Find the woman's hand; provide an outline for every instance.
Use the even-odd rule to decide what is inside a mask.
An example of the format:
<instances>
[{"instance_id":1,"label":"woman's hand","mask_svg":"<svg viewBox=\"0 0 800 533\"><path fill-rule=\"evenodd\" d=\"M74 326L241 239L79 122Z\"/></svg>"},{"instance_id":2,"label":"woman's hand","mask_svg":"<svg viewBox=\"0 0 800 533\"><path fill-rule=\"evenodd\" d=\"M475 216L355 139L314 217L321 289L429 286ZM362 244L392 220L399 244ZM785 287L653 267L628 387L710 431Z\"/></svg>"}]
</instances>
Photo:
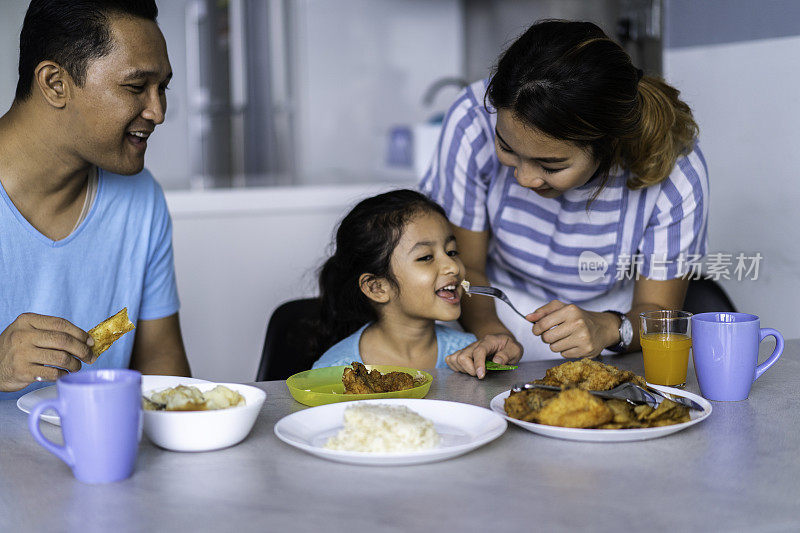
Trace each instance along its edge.
<instances>
[{"instance_id":1,"label":"woman's hand","mask_svg":"<svg viewBox=\"0 0 800 533\"><path fill-rule=\"evenodd\" d=\"M619 342L619 319L611 313L587 311L573 304L566 304L557 300L553 300L525 317L535 323L531 331L536 335L540 336L544 342L550 345L550 349L565 358L596 357L605 348Z\"/></svg>"},{"instance_id":2,"label":"woman's hand","mask_svg":"<svg viewBox=\"0 0 800 533\"><path fill-rule=\"evenodd\" d=\"M509 334L489 334L475 342L445 358L446 363L452 370L476 376L482 380L485 376L485 362L490 356L492 361L499 364L515 364L520 360L523 354L523 347Z\"/></svg>"},{"instance_id":3,"label":"woman's hand","mask_svg":"<svg viewBox=\"0 0 800 533\"><path fill-rule=\"evenodd\" d=\"M66 373L80 370L82 361L90 364L97 360L89 346L94 343L89 334L62 318L26 313L17 317L0 335L0 391L14 391L22 389L35 380L54 381Z\"/></svg>"}]
</instances>

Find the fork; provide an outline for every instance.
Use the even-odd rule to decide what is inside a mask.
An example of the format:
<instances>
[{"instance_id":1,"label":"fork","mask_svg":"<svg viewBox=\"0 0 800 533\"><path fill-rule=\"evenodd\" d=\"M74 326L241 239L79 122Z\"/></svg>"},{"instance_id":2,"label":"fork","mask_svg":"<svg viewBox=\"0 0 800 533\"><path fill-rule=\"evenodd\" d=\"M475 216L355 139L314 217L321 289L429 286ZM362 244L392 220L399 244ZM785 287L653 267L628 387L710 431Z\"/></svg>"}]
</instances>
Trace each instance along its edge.
<instances>
[{"instance_id":1,"label":"fork","mask_svg":"<svg viewBox=\"0 0 800 533\"><path fill-rule=\"evenodd\" d=\"M516 308L514 306L506 295L502 290L488 286L479 286L471 285L465 288L465 292L470 295L475 294L493 297L501 300L511 307L511 309L524 319L525 319L525 315Z\"/></svg>"},{"instance_id":2,"label":"fork","mask_svg":"<svg viewBox=\"0 0 800 533\"><path fill-rule=\"evenodd\" d=\"M647 389L648 392L654 395L662 398L667 399L691 409L703 411L703 407L696 402L688 398L683 397L660 392L658 390L648 386Z\"/></svg>"},{"instance_id":3,"label":"fork","mask_svg":"<svg viewBox=\"0 0 800 533\"><path fill-rule=\"evenodd\" d=\"M647 404L657 408L660 402L649 392L630 382L625 382L612 389L603 391L587 390L590 394L599 397L609 399L617 399L624 400L632 404ZM555 391L561 391L562 387L544 385L531 383L526 383L522 385L516 385L512 388L512 392L522 392L523 390L540 389Z\"/></svg>"}]
</instances>

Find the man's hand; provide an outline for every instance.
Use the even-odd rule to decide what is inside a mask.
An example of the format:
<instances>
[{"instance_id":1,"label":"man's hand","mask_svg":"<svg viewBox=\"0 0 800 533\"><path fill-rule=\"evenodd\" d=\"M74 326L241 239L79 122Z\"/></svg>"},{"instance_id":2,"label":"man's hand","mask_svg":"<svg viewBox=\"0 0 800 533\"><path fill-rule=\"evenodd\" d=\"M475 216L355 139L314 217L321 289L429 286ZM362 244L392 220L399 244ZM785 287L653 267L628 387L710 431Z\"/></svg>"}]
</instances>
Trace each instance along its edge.
<instances>
[{"instance_id":1,"label":"man's hand","mask_svg":"<svg viewBox=\"0 0 800 533\"><path fill-rule=\"evenodd\" d=\"M558 353L565 358L594 357L600 354L604 348L619 341L619 318L609 313L587 311L573 304L566 304L557 300L553 300L525 317L535 323L531 331L550 346L551 351Z\"/></svg>"},{"instance_id":2,"label":"man's hand","mask_svg":"<svg viewBox=\"0 0 800 533\"><path fill-rule=\"evenodd\" d=\"M22 389L35 380L44 381L54 381L69 372L78 371L81 367L81 361L90 364L97 360L89 347L95 343L88 333L62 318L30 313L25 313L17 317L0 335L0 391L14 391Z\"/></svg>"},{"instance_id":3,"label":"man's hand","mask_svg":"<svg viewBox=\"0 0 800 533\"><path fill-rule=\"evenodd\" d=\"M520 360L523 354L523 348L511 335L501 334L491 334L446 357L445 360L449 367L455 371L470 374L482 380L485 376L485 360L490 357L493 362L500 364L515 364Z\"/></svg>"}]
</instances>

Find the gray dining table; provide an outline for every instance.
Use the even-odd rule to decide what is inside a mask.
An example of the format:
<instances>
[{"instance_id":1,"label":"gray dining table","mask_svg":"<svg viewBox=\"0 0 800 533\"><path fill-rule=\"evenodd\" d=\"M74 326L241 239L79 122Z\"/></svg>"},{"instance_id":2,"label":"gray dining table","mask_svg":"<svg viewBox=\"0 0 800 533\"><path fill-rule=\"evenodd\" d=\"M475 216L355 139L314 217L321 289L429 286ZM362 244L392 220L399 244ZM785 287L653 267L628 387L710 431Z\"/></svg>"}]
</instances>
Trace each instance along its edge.
<instances>
[{"instance_id":1,"label":"gray dining table","mask_svg":"<svg viewBox=\"0 0 800 533\"><path fill-rule=\"evenodd\" d=\"M308 532L513 531L800 531L800 339L787 342L783 357L756 382L747 401L713 403L713 413L704 421L672 435L646 441L619 443L579 442L543 437L510 424L502 437L463 456L436 463L401 467L348 465L317 458L277 440L272 427L281 418L306 407L294 401L283 381L255 383L267 392L267 399L250 435L239 445L214 452L181 453L162 450L143 437L133 477L108 485L87 485L75 480L67 466L34 442L27 429L27 416L11 401L0 401L0 531L160 532L249 531ZM518 370L491 372L483 381L447 370L437 370L427 399L456 401L487 407L491 399L517 382L538 378L559 360L523 363ZM640 352L601 360L639 373L643 371ZM44 435L59 441L60 429L42 422ZM686 390L700 392L691 364ZM768 353L764 342L762 360Z\"/></svg>"}]
</instances>

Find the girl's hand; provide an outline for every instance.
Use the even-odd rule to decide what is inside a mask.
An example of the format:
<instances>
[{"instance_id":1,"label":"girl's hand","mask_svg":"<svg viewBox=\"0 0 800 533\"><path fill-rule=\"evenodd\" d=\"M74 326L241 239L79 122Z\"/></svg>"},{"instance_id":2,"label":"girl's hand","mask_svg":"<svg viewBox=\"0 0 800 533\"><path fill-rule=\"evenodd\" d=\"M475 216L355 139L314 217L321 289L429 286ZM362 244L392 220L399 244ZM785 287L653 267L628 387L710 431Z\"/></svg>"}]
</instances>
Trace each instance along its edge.
<instances>
[{"instance_id":1,"label":"girl's hand","mask_svg":"<svg viewBox=\"0 0 800 533\"><path fill-rule=\"evenodd\" d=\"M446 357L445 361L452 370L476 376L482 380L485 376L485 362L488 357L497 364L516 364L521 358L523 354L523 347L509 334L490 334L460 350Z\"/></svg>"},{"instance_id":2,"label":"girl's hand","mask_svg":"<svg viewBox=\"0 0 800 533\"><path fill-rule=\"evenodd\" d=\"M553 300L525 317L535 323L531 331L536 335L540 336L544 342L550 345L550 349L565 358L595 357L601 353L603 349L619 341L619 319L611 313L587 311L573 304L566 304L557 300Z\"/></svg>"}]
</instances>

